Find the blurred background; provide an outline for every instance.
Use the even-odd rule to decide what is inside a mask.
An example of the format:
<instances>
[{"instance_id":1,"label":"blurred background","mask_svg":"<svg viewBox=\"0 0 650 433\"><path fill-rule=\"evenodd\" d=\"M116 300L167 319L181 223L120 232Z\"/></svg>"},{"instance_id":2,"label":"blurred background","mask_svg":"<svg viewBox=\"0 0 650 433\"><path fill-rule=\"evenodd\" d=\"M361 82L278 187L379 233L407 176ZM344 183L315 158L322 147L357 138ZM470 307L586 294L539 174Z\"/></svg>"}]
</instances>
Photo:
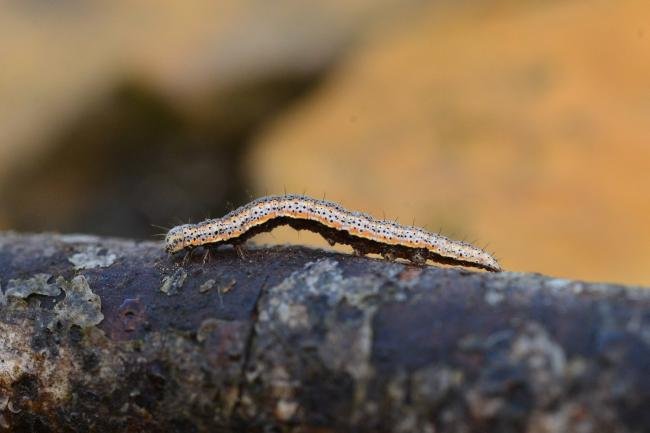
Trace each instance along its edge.
<instances>
[{"instance_id":1,"label":"blurred background","mask_svg":"<svg viewBox=\"0 0 650 433\"><path fill-rule=\"evenodd\" d=\"M561 277L650 285L650 7L647 0L487 1L357 0L300 1L208 0L131 0L79 1L8 0L0 3L0 229L90 233L152 239L161 227L218 216L254 197L287 191L331 199L349 207L489 246L508 270L541 272ZM328 245L316 236L279 229L258 242Z\"/></svg>"}]
</instances>

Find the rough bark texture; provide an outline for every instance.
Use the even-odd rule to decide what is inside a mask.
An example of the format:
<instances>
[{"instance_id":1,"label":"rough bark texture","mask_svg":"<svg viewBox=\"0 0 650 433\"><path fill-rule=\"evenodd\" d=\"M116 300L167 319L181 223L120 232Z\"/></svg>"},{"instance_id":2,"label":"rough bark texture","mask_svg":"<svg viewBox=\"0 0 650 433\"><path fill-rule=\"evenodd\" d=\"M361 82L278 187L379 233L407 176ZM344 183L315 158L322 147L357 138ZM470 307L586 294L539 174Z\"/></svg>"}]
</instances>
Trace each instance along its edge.
<instances>
[{"instance_id":1,"label":"rough bark texture","mask_svg":"<svg viewBox=\"0 0 650 433\"><path fill-rule=\"evenodd\" d=\"M650 429L650 291L639 288L584 283L528 274L474 272L462 269L413 266L296 247L251 248L243 261L227 246L214 252L206 265L198 252L186 263L165 255L159 243L126 241L85 236L24 235L0 234L0 431L143 431L458 432L638 432Z\"/></svg>"}]
</instances>

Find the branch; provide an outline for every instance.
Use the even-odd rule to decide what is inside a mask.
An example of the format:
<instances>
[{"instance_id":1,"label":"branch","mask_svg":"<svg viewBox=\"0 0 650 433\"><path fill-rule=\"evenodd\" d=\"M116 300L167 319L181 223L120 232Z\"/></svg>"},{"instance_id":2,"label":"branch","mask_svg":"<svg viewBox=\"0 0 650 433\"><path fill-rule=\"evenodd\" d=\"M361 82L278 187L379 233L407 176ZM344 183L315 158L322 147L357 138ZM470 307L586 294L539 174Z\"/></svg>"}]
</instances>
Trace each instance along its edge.
<instances>
[{"instance_id":1,"label":"branch","mask_svg":"<svg viewBox=\"0 0 650 433\"><path fill-rule=\"evenodd\" d=\"M533 274L475 272L457 268L421 267L297 247L249 248L243 260L228 246L214 250L206 264L198 252L185 263L165 255L160 244L82 236L4 234L0 238L0 429L16 431L306 431L483 432L488 431L575 432L646 431L650 419L650 290L555 279Z\"/></svg>"}]
</instances>

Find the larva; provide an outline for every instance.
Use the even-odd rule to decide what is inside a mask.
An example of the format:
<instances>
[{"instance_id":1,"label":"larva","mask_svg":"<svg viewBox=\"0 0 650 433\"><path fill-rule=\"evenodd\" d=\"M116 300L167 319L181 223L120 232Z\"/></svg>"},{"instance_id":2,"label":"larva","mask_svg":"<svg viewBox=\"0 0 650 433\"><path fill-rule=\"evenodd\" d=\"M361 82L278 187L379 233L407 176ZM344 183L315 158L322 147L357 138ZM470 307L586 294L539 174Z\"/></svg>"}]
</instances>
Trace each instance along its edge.
<instances>
[{"instance_id":1,"label":"larva","mask_svg":"<svg viewBox=\"0 0 650 433\"><path fill-rule=\"evenodd\" d=\"M165 249L170 254L200 246L227 243L238 245L247 239L259 233L269 231L280 225L288 225L298 230L305 229L319 233L332 245L339 243L351 245L357 254L379 254L388 259L403 258L422 265L428 260L440 263L473 267L498 272L501 268L496 259L483 250L465 242L452 240L444 236L428 232L418 227L404 226L392 221L378 220L364 213L349 211L335 203L300 195L283 195L259 198L229 213L221 218L206 220L200 223L180 225L170 229L165 238Z\"/></svg>"}]
</instances>

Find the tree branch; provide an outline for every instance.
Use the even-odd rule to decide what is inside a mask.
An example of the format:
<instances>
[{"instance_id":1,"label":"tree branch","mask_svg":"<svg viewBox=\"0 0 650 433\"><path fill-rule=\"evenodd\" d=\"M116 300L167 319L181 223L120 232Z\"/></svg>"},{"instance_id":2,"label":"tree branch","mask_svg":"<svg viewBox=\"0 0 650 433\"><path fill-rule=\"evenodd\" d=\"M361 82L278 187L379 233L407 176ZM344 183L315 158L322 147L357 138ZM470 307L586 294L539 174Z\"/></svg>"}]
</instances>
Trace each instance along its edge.
<instances>
[{"instance_id":1,"label":"tree branch","mask_svg":"<svg viewBox=\"0 0 650 433\"><path fill-rule=\"evenodd\" d=\"M242 261L232 248L220 247L204 265L199 251L186 262L166 256L160 244L81 236L4 234L0 238L0 429L10 431L228 431L483 432L487 431L574 432L647 431L650 417L650 292L646 289L568 281L531 274L475 272L457 268L420 267L297 247L251 248Z\"/></svg>"}]
</instances>

